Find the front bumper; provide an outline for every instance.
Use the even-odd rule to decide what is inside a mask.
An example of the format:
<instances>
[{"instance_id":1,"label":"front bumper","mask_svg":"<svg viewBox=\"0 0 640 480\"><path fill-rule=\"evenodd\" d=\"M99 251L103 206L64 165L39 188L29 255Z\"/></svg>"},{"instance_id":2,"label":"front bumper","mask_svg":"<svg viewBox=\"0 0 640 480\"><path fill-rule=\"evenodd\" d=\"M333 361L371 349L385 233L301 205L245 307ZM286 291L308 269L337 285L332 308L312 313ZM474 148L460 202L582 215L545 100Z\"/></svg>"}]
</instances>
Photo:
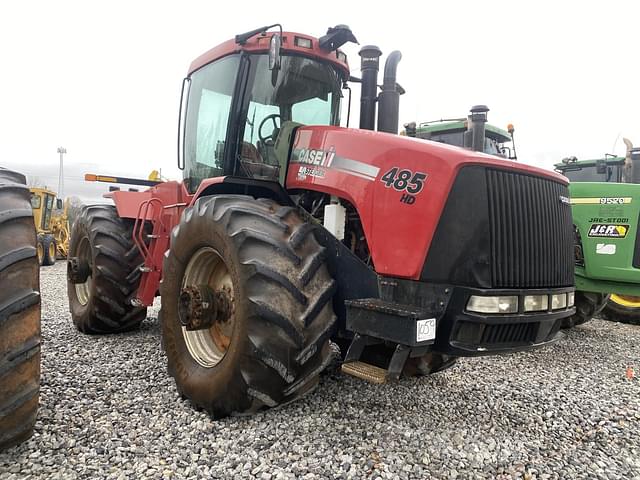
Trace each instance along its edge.
<instances>
[{"instance_id":1,"label":"front bumper","mask_svg":"<svg viewBox=\"0 0 640 480\"><path fill-rule=\"evenodd\" d=\"M561 338L560 327L563 319L575 313L575 307L537 312L524 312L522 299L527 295L554 294L572 292L575 288L486 290L455 286L445 312L438 322L436 339L433 349L438 352L458 356L474 356L513 352L535 348L552 342ZM466 311L466 305L471 295L502 296L520 296L519 312L506 314L484 314Z\"/></svg>"}]
</instances>

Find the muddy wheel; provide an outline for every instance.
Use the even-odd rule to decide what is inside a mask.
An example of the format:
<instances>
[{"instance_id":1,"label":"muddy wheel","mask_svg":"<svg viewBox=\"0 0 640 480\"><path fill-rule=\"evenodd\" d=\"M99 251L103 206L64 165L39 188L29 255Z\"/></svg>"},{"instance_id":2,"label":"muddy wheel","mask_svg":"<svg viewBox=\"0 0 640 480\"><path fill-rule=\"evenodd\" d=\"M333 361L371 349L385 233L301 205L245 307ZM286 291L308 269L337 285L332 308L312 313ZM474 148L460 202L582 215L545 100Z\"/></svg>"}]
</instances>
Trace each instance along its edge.
<instances>
[{"instance_id":1,"label":"muddy wheel","mask_svg":"<svg viewBox=\"0 0 640 480\"><path fill-rule=\"evenodd\" d=\"M605 306L610 295L606 294L592 292L576 291L575 294L575 301L576 313L570 317L563 319L562 328L566 329L583 324L590 320L595 316L599 314Z\"/></svg>"},{"instance_id":2,"label":"muddy wheel","mask_svg":"<svg viewBox=\"0 0 640 480\"><path fill-rule=\"evenodd\" d=\"M602 311L602 317L607 320L625 323L640 325L640 297L634 296L611 294L610 298Z\"/></svg>"},{"instance_id":3,"label":"muddy wheel","mask_svg":"<svg viewBox=\"0 0 640 480\"><path fill-rule=\"evenodd\" d=\"M256 200L248 196L221 196L202 198L185 211L179 224L172 233L170 249L165 259L161 309L163 345L167 354L169 372L175 379L178 390L196 406L217 417L233 414L248 414L295 400L315 387L320 373L332 359L329 341L335 320L331 301L336 288L324 262L324 249L317 242L311 225L304 222L294 208L281 206L270 200Z\"/></svg>"},{"instance_id":4,"label":"muddy wheel","mask_svg":"<svg viewBox=\"0 0 640 480\"><path fill-rule=\"evenodd\" d=\"M0 168L0 286L0 372L0 451L31 437L38 409L40 377L40 316L39 267L36 250L36 236L30 199L24 176Z\"/></svg>"},{"instance_id":5,"label":"muddy wheel","mask_svg":"<svg viewBox=\"0 0 640 480\"><path fill-rule=\"evenodd\" d=\"M43 258L42 265L46 266L50 266L56 263L56 249L57 251L55 240L52 235L45 235L42 242L43 252L44 257Z\"/></svg>"},{"instance_id":6,"label":"muddy wheel","mask_svg":"<svg viewBox=\"0 0 640 480\"><path fill-rule=\"evenodd\" d=\"M96 334L119 333L137 328L146 316L146 308L135 306L131 302L135 295L140 282L142 258L132 239L132 222L119 217L114 206L104 205L95 205L84 208L75 223L71 234L67 277L69 306L74 324L83 333ZM83 272L82 278L78 278L72 271L73 266Z\"/></svg>"}]
</instances>

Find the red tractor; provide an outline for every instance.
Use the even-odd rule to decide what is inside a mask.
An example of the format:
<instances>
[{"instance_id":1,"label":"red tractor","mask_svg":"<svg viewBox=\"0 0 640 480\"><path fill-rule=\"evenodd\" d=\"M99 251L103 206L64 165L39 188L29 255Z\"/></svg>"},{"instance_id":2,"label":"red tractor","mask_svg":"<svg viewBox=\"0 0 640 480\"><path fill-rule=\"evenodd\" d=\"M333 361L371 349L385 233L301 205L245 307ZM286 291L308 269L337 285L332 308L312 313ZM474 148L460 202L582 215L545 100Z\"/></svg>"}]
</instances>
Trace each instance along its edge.
<instances>
[{"instance_id":1,"label":"red tractor","mask_svg":"<svg viewBox=\"0 0 640 480\"><path fill-rule=\"evenodd\" d=\"M395 81L400 52L389 54L379 95L377 81L380 50L373 46L361 49L362 79L352 78L341 45L356 38L346 26L331 28L323 38L272 30L272 26L249 31L208 51L193 62L183 83L177 159L185 180L159 183L92 176L88 179L152 185L146 191L116 191L106 194L116 206L88 206L76 222L71 236L68 277L70 309L78 330L99 335L137 328L156 296L161 295L162 342L179 392L213 415L246 414L295 400L311 390L332 358L331 341L342 347L344 372L377 382L398 379L402 372L428 373L448 366L455 357L494 354L534 348L557 339L562 319L573 314L573 233L566 178L557 174L475 152L397 135L400 87ZM340 128L341 100L350 80L362 83L360 129ZM378 108L378 132L373 131Z\"/></svg>"}]
</instances>

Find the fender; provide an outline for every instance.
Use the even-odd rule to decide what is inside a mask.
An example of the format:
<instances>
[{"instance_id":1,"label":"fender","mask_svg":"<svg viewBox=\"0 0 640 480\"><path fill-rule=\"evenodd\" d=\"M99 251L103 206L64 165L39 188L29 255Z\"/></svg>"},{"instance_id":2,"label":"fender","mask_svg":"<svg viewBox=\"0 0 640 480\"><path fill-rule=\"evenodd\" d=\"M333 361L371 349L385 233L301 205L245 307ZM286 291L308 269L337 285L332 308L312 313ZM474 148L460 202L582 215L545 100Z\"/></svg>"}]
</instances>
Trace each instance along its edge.
<instances>
[{"instance_id":1,"label":"fender","mask_svg":"<svg viewBox=\"0 0 640 480\"><path fill-rule=\"evenodd\" d=\"M349 200L359 213L377 274L418 280L436 228L451 188L458 172L465 165L481 165L546 177L567 186L566 178L556 173L443 144L378 132L337 127L299 127L294 139L286 181L287 189L308 189L327 193Z\"/></svg>"}]
</instances>

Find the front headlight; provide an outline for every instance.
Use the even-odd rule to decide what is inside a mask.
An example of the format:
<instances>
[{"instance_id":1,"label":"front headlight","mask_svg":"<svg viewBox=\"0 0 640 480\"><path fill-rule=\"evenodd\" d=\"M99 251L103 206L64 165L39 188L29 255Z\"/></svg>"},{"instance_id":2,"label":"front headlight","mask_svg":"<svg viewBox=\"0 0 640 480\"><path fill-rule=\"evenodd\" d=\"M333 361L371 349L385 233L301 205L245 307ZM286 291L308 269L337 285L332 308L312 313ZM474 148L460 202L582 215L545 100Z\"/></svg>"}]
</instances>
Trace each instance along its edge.
<instances>
[{"instance_id":1,"label":"front headlight","mask_svg":"<svg viewBox=\"0 0 640 480\"><path fill-rule=\"evenodd\" d=\"M575 292L570 292L566 295L568 296L567 306L569 307L573 307L575 303Z\"/></svg>"},{"instance_id":2,"label":"front headlight","mask_svg":"<svg viewBox=\"0 0 640 480\"><path fill-rule=\"evenodd\" d=\"M560 309L568 307L567 306L567 294L563 293L559 294L556 294L552 295L552 310Z\"/></svg>"},{"instance_id":3,"label":"front headlight","mask_svg":"<svg viewBox=\"0 0 640 480\"><path fill-rule=\"evenodd\" d=\"M548 308L548 295L527 295L524 299L524 312L539 311L546 311Z\"/></svg>"},{"instance_id":4,"label":"front headlight","mask_svg":"<svg viewBox=\"0 0 640 480\"><path fill-rule=\"evenodd\" d=\"M518 296L481 296L471 295L467 304L467 310L472 312L481 313L492 313L496 314L509 313L517 313L518 309Z\"/></svg>"}]
</instances>

